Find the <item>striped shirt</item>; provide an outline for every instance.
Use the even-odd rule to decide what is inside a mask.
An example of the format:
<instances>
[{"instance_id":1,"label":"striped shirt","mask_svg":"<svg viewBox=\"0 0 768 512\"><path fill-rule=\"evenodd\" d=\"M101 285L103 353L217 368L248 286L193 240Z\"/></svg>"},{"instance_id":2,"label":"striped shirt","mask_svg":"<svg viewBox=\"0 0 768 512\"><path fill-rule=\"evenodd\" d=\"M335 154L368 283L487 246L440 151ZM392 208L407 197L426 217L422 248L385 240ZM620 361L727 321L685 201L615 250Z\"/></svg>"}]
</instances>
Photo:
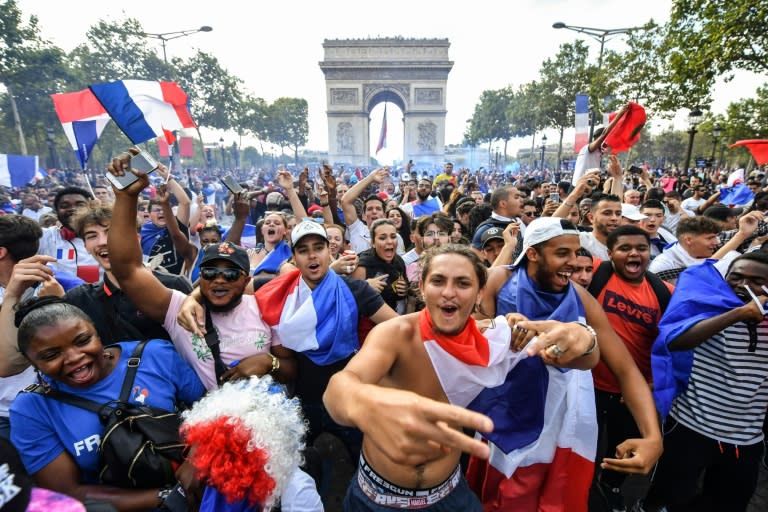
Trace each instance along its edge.
<instances>
[{"instance_id":1,"label":"striped shirt","mask_svg":"<svg viewBox=\"0 0 768 512\"><path fill-rule=\"evenodd\" d=\"M695 349L693 366L687 390L673 402L671 414L677 421L701 434L719 441L739 445L750 445L763 441L762 429L768 403L768 319L764 319L757 327L757 343L753 351L749 350L750 338L746 322L735 323L707 340Z\"/></svg>"}]
</instances>

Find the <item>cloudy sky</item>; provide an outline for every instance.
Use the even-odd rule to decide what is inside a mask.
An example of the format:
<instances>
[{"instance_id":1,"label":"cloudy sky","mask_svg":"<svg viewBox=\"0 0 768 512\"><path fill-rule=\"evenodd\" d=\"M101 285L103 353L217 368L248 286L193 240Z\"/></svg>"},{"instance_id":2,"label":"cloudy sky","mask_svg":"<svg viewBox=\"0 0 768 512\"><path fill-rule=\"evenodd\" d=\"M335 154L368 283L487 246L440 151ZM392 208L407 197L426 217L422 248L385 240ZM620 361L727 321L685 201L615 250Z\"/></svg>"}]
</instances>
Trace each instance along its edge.
<instances>
[{"instance_id":1,"label":"cloudy sky","mask_svg":"<svg viewBox=\"0 0 768 512\"><path fill-rule=\"evenodd\" d=\"M197 48L216 56L225 68L243 80L246 89L270 102L281 96L302 97L309 101L309 149L328 150L324 77L317 63L323 59L323 39L335 39L397 36L423 38L448 38L451 44L448 57L455 63L448 79L447 96L446 143L460 143L466 124L482 91L528 82L536 78L542 61L555 55L560 44L582 36L570 31L550 28L554 22L601 28L621 28L641 25L652 18L662 23L668 19L671 0L622 1L618 0L535 0L454 2L427 0L391 0L387 2L369 2L344 0L243 2L221 0L217 2L126 0L95 1L83 0L18 0L24 15L38 15L43 36L68 51L85 40L86 30L99 19L120 20L127 16L138 19L148 33L159 33L196 28L204 24L213 27L213 32L196 34L166 43L169 56L189 57ZM718 83L713 110L722 113L729 102L752 95L756 87L766 80L744 73L727 86ZM391 106L388 110L388 148L378 155L384 161L401 158L402 148L401 112ZM374 139L378 137L383 104L372 112L371 133ZM531 137L512 143L510 153L520 147L531 147ZM235 134L209 133L211 139L235 140ZM599 43L588 38L592 57L596 59ZM621 49L621 36L605 44L609 48ZM670 122L655 122L654 128L666 127ZM151 42L162 55L159 40ZM556 133L548 133L551 142Z\"/></svg>"}]
</instances>

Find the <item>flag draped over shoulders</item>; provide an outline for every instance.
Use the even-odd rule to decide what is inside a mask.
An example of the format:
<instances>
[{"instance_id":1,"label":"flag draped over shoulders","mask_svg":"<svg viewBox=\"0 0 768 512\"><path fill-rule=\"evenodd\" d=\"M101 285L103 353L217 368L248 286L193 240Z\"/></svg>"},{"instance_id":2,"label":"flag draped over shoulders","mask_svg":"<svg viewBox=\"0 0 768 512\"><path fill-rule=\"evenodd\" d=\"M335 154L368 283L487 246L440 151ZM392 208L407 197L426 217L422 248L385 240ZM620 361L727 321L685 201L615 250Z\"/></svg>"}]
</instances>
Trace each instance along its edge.
<instances>
[{"instance_id":1,"label":"flag draped over shoulders","mask_svg":"<svg viewBox=\"0 0 768 512\"><path fill-rule=\"evenodd\" d=\"M273 273L277 273L284 262L291 258L291 248L285 241L281 240L267 255L252 272L252 275L256 275L262 272Z\"/></svg>"},{"instance_id":2,"label":"flag draped over shoulders","mask_svg":"<svg viewBox=\"0 0 768 512\"><path fill-rule=\"evenodd\" d=\"M586 511L588 493L593 473L597 434L594 394L590 372L577 370L569 371L545 365L538 356L519 359L500 386L480 392L468 407L479 412L489 411L494 422L494 432L480 436L488 441L491 453L488 461L471 458L467 474L469 485L480 498L486 510L555 510ZM524 265L513 270L510 278L499 294L503 302L497 302L497 313L504 314L517 311L532 320L583 321L585 314L583 305L575 289L570 284L564 293L553 293L542 290L528 276ZM503 417L492 411L507 408Z\"/></svg>"},{"instance_id":3,"label":"flag draped over shoulders","mask_svg":"<svg viewBox=\"0 0 768 512\"><path fill-rule=\"evenodd\" d=\"M659 334L652 347L651 360L653 379L653 393L657 408L663 419L669 413L673 400L686 390L692 368L694 355L694 350L670 351L669 344L699 322L716 316L743 305L743 301L737 297L715 266L717 260L708 260L701 264L690 267L680 274L669 304L659 323Z\"/></svg>"},{"instance_id":4,"label":"flag draped over shoulders","mask_svg":"<svg viewBox=\"0 0 768 512\"><path fill-rule=\"evenodd\" d=\"M350 289L337 274L329 270L315 289L310 289L301 277L300 271L296 270L277 277L260 288L255 295L263 319L276 335L282 345L297 352L301 352L316 364L322 366L327 366L350 356L360 348L357 332L358 318L357 305Z\"/></svg>"}]
</instances>

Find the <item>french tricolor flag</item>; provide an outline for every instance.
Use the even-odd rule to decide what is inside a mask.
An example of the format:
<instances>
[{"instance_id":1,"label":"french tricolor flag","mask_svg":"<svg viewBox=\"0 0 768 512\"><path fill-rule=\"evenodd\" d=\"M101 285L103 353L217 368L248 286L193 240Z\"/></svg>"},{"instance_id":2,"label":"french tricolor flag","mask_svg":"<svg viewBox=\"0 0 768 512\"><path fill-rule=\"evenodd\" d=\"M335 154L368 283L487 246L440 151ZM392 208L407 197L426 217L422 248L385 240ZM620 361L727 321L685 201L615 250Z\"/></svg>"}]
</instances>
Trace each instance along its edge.
<instances>
[{"instance_id":1,"label":"french tricolor flag","mask_svg":"<svg viewBox=\"0 0 768 512\"><path fill-rule=\"evenodd\" d=\"M56 260L61 260L72 261L76 259L76 253L75 249L71 248L69 249L57 249L56 256Z\"/></svg>"},{"instance_id":2,"label":"french tricolor flag","mask_svg":"<svg viewBox=\"0 0 768 512\"><path fill-rule=\"evenodd\" d=\"M255 295L263 319L277 337L282 345L297 352L301 352L316 364L322 366L329 365L351 356L359 347L357 332L358 312L354 297L348 287L335 272L329 270L317 286L312 290L302 278L299 269L273 279L258 290Z\"/></svg>"},{"instance_id":3,"label":"french tricolor flag","mask_svg":"<svg viewBox=\"0 0 768 512\"><path fill-rule=\"evenodd\" d=\"M596 417L591 372L575 370L564 371L544 364L538 357L528 357L525 351L512 352L509 347L511 331L504 316L494 319L495 327L484 331L488 349L478 351L488 355L474 364L463 363L436 341L425 340L425 346L442 387L450 402L487 415L494 421L494 432L477 436L489 443L491 453L488 461L472 458L467 473L467 482L483 503L485 510L549 510L586 511L589 489L593 474L597 440Z\"/></svg>"},{"instance_id":4,"label":"french tricolor flag","mask_svg":"<svg viewBox=\"0 0 768 512\"><path fill-rule=\"evenodd\" d=\"M51 95L55 110L64 130L66 136L82 168L84 170L92 150L110 119L109 115L93 94L89 88L76 92Z\"/></svg>"},{"instance_id":5,"label":"french tricolor flag","mask_svg":"<svg viewBox=\"0 0 768 512\"><path fill-rule=\"evenodd\" d=\"M123 80L92 85L90 89L110 116L135 145L163 135L169 144L174 142L175 138L172 132L184 128L194 128L195 124L187 108L188 97L177 83L136 80Z\"/></svg>"},{"instance_id":6,"label":"french tricolor flag","mask_svg":"<svg viewBox=\"0 0 768 512\"><path fill-rule=\"evenodd\" d=\"M576 132L574 144L574 152L578 154L582 147L589 143L589 107L588 105L589 99L588 95L576 95L575 106L575 128Z\"/></svg>"}]
</instances>

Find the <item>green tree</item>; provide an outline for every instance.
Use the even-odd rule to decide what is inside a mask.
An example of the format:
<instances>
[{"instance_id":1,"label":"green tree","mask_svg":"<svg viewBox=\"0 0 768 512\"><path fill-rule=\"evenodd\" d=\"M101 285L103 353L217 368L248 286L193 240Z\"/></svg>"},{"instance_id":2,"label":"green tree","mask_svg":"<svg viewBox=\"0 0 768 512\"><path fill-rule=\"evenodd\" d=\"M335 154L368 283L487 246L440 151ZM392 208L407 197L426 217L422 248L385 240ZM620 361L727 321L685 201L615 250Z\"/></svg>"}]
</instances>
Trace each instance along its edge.
<instances>
[{"instance_id":1,"label":"green tree","mask_svg":"<svg viewBox=\"0 0 768 512\"><path fill-rule=\"evenodd\" d=\"M284 153L284 147L291 147L294 152L294 161L298 164L298 148L306 144L308 135L308 105L306 99L285 97L276 99L268 108L269 116L267 124L267 129L270 141L280 146Z\"/></svg>"},{"instance_id":2,"label":"green tree","mask_svg":"<svg viewBox=\"0 0 768 512\"><path fill-rule=\"evenodd\" d=\"M761 73L768 73L768 33L765 26L768 15L768 3L760 0L675 0L672 7L666 35L673 81L679 85L689 82L701 81L711 84L720 76L731 77L734 70L740 69Z\"/></svg>"},{"instance_id":3,"label":"green tree","mask_svg":"<svg viewBox=\"0 0 768 512\"><path fill-rule=\"evenodd\" d=\"M566 43L560 46L560 50L554 59L548 59L543 62L540 71L540 81L537 87L540 111L544 120L543 125L559 129L558 156L558 165L561 160L562 152L562 142L564 130L573 126L575 122L575 95L590 91L592 105L596 105L596 94L591 86L596 69L588 64L589 49L583 41L578 40L573 43Z\"/></svg>"},{"instance_id":4,"label":"green tree","mask_svg":"<svg viewBox=\"0 0 768 512\"><path fill-rule=\"evenodd\" d=\"M173 59L174 66L178 71L178 81L184 91L188 94L190 102L190 112L198 125L224 130L235 129L235 124L243 97L241 90L242 81L222 67L215 56L199 51L187 61L179 59Z\"/></svg>"}]
</instances>

